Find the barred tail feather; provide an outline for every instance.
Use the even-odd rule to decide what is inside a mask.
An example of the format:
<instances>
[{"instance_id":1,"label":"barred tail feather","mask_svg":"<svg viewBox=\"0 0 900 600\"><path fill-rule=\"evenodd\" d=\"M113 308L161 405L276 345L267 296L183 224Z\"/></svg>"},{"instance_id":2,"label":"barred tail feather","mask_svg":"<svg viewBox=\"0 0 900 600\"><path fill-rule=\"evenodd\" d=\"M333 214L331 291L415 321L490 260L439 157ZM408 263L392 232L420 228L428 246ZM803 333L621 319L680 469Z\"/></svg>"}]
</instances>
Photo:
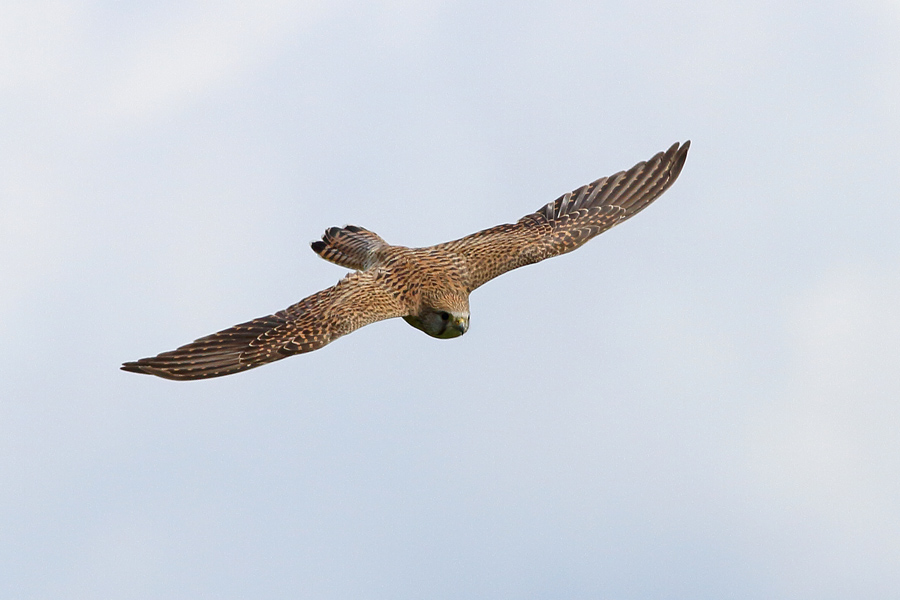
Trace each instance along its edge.
<instances>
[{"instance_id":1,"label":"barred tail feather","mask_svg":"<svg viewBox=\"0 0 900 600\"><path fill-rule=\"evenodd\" d=\"M377 262L375 253L378 249L389 246L381 237L370 231L358 226L349 225L343 228L333 227L325 232L321 241L316 241L311 244L312 249L321 257L326 260L347 268L362 271L374 266Z\"/></svg>"}]
</instances>

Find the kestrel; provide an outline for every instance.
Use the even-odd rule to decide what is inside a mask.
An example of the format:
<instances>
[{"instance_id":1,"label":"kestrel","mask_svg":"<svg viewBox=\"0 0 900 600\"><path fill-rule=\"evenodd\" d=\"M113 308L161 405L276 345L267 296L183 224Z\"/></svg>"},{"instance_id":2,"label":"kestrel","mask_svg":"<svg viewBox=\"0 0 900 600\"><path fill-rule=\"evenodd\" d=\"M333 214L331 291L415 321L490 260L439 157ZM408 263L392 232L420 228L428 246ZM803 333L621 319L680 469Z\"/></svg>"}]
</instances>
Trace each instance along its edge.
<instances>
[{"instance_id":1,"label":"kestrel","mask_svg":"<svg viewBox=\"0 0 900 600\"><path fill-rule=\"evenodd\" d=\"M629 169L600 179L566 194L512 224L499 225L453 241L423 248L410 248L391 245L371 231L355 226L328 228L321 241L312 242L312 249L325 260L353 270L334 286L318 292L281 311L209 335L177 349L124 364L121 369L176 380L204 379L240 372L296 354L313 351L363 326L396 316L433 337L445 339L463 335L469 326L469 294L486 282L510 270L573 251L594 237L643 210L673 184L681 172L691 142L678 143Z\"/></svg>"}]
</instances>

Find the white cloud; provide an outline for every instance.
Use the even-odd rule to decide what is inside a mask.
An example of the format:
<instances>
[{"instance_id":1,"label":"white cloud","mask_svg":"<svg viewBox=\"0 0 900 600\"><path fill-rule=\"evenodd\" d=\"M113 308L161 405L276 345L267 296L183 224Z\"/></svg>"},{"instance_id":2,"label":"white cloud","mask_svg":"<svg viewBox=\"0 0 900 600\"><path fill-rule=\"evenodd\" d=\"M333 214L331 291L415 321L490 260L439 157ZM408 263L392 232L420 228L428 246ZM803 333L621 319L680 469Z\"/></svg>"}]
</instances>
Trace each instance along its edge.
<instances>
[{"instance_id":1,"label":"white cloud","mask_svg":"<svg viewBox=\"0 0 900 600\"><path fill-rule=\"evenodd\" d=\"M209 90L228 83L274 55L297 34L318 24L336 5L317 1L293 2L272 0L250 4L240 2L196 3L138 17L108 11L102 12L84 3L46 2L42 3L6 2L0 10L0 86L26 98L38 97L59 104L62 110L70 110L74 118L64 120L66 125L95 126L97 122L115 125L144 121L196 99Z\"/></svg>"},{"instance_id":2,"label":"white cloud","mask_svg":"<svg viewBox=\"0 0 900 600\"><path fill-rule=\"evenodd\" d=\"M900 279L894 274L875 273L856 268L842 268L830 272L813 287L795 298L791 312L789 331L792 356L787 386L782 395L764 403L752 442L763 495L776 512L772 518L789 532L786 539L798 546L784 550L800 554L788 585L812 591L826 591L839 584L860 590L866 572L878 581L899 583L894 561L900 553L900 519L896 510L900 501L900 441L895 433L900 422L900 313ZM867 565L854 564L865 554Z\"/></svg>"},{"instance_id":3,"label":"white cloud","mask_svg":"<svg viewBox=\"0 0 900 600\"><path fill-rule=\"evenodd\" d=\"M68 53L78 37L83 25L84 10L75 4L50 0L32 2L11 0L0 5L0 89L43 87L51 84L64 74Z\"/></svg>"},{"instance_id":4,"label":"white cloud","mask_svg":"<svg viewBox=\"0 0 900 600\"><path fill-rule=\"evenodd\" d=\"M798 400L811 404L853 402L859 398L878 398L887 395L900 396L900 378L882 377L888 373L900 373L900 315L895 308L900 305L900 280L894 275L874 273L860 267L835 269L825 277L808 293L796 299L791 321L795 347L795 362L798 389L796 393Z\"/></svg>"},{"instance_id":5,"label":"white cloud","mask_svg":"<svg viewBox=\"0 0 900 600\"><path fill-rule=\"evenodd\" d=\"M155 30L132 49L129 55L120 61L102 94L107 104L104 108L114 122L146 119L199 97L210 89L232 81L261 61L268 59L301 30L312 26L324 16L327 3L309 1L300 3L279 1L261 3L218 3L197 7L166 27Z\"/></svg>"}]
</instances>

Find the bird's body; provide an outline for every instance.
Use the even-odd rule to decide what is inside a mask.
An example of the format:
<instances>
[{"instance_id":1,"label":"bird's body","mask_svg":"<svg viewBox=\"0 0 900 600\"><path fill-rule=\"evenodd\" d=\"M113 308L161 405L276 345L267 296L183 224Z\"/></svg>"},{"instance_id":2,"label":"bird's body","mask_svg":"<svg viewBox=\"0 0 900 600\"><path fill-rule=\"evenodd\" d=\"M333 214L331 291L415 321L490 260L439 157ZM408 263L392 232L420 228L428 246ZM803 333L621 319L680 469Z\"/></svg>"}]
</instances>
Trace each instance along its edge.
<instances>
[{"instance_id":1,"label":"bird's body","mask_svg":"<svg viewBox=\"0 0 900 600\"><path fill-rule=\"evenodd\" d=\"M324 259L353 270L336 285L316 293L282 311L235 326L160 355L124 364L121 369L179 380L201 379L239 372L295 354L316 350L345 334L379 320L398 317L435 338L459 337L469 328L469 292L504 272L572 251L595 236L642 210L672 185L682 169L690 143L678 144L629 170L596 181L563 196L512 224L499 225L456 240L424 248L412 248L390 245L373 232L354 226L328 229L321 241L313 242L312 249Z\"/></svg>"}]
</instances>

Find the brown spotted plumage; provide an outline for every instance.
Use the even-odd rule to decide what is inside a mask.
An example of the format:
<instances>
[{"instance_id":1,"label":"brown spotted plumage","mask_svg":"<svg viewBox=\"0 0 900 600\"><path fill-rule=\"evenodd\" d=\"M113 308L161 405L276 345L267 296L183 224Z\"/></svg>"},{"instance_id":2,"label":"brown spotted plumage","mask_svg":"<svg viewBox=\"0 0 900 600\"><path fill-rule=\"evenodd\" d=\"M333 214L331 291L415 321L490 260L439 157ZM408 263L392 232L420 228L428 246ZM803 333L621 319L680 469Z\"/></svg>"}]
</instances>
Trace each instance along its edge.
<instances>
[{"instance_id":1,"label":"brown spotted plumage","mask_svg":"<svg viewBox=\"0 0 900 600\"><path fill-rule=\"evenodd\" d=\"M577 249L591 238L640 212L672 185L682 169L691 142L675 145L628 170L600 179L563 196L512 224L501 225L455 240L422 249L389 245L375 233L356 226L328 229L321 241L312 242L312 249L324 259L354 270L332 287L319 292L282 311L206 336L175 350L124 364L121 369L178 380L204 379L239 372L292 355L313 351L369 323L402 316L407 322L434 337L449 338L464 334L469 325L468 293L505 272Z\"/></svg>"}]
</instances>

